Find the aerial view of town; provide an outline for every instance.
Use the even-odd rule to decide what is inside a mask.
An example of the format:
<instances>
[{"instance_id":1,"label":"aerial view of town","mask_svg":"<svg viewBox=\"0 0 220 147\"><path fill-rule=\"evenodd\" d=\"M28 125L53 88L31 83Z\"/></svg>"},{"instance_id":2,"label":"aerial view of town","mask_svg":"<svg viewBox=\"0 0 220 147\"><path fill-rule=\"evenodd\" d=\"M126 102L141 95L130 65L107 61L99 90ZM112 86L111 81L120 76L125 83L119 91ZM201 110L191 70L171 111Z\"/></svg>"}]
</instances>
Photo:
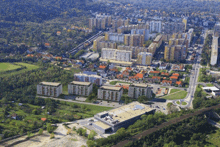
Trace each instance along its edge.
<instances>
[{"instance_id":1,"label":"aerial view of town","mask_svg":"<svg viewBox=\"0 0 220 147\"><path fill-rule=\"evenodd\" d=\"M12 147L220 147L220 0L214 0L30 0L1 0L0 5L0 146Z\"/></svg>"}]
</instances>

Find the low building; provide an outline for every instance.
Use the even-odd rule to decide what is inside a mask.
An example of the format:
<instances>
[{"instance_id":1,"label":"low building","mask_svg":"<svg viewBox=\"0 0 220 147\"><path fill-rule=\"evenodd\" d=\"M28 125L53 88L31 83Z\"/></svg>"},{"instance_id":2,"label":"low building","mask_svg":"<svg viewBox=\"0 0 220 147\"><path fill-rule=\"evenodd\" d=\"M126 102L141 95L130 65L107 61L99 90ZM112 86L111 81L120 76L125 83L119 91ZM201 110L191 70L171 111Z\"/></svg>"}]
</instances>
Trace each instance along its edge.
<instances>
[{"instance_id":1,"label":"low building","mask_svg":"<svg viewBox=\"0 0 220 147\"><path fill-rule=\"evenodd\" d=\"M61 83L49 82L42 82L38 84L37 87L37 94L40 95L45 96L58 97L61 93L62 95L62 87Z\"/></svg>"},{"instance_id":2,"label":"low building","mask_svg":"<svg viewBox=\"0 0 220 147\"><path fill-rule=\"evenodd\" d=\"M118 108L113 109L109 111L105 111L97 114L94 116L94 118L99 121L95 121L92 125L96 128L103 133L114 132L123 127L126 128L133 124L136 120L140 119L142 115L147 114L154 114L155 110L146 105L142 104L138 102L133 102L129 104Z\"/></svg>"},{"instance_id":3,"label":"low building","mask_svg":"<svg viewBox=\"0 0 220 147\"><path fill-rule=\"evenodd\" d=\"M182 87L183 86L183 82L181 81L176 81L176 85L177 83L178 87Z\"/></svg>"},{"instance_id":4,"label":"low building","mask_svg":"<svg viewBox=\"0 0 220 147\"><path fill-rule=\"evenodd\" d=\"M72 82L68 84L68 92L69 94L80 95L85 96L89 96L92 91L93 85L91 82L84 82L76 81L72 81Z\"/></svg>"},{"instance_id":5,"label":"low building","mask_svg":"<svg viewBox=\"0 0 220 147\"><path fill-rule=\"evenodd\" d=\"M160 70L166 70L168 65L167 63L161 63L161 65L159 67Z\"/></svg>"},{"instance_id":6,"label":"low building","mask_svg":"<svg viewBox=\"0 0 220 147\"><path fill-rule=\"evenodd\" d=\"M170 80L162 80L161 84L164 86L171 86L172 85L172 81Z\"/></svg>"},{"instance_id":7,"label":"low building","mask_svg":"<svg viewBox=\"0 0 220 147\"><path fill-rule=\"evenodd\" d=\"M160 71L150 71L149 74L154 76L158 76L160 73Z\"/></svg>"},{"instance_id":8,"label":"low building","mask_svg":"<svg viewBox=\"0 0 220 147\"><path fill-rule=\"evenodd\" d=\"M143 95L147 97L147 98L151 98L152 96L152 91L150 87L148 85L144 84L131 84L129 87L128 96L131 98L137 99L139 96L143 96Z\"/></svg>"},{"instance_id":9,"label":"low building","mask_svg":"<svg viewBox=\"0 0 220 147\"><path fill-rule=\"evenodd\" d=\"M172 70L175 71L185 71L185 66L183 64L177 65L178 64L174 65L173 64Z\"/></svg>"},{"instance_id":10,"label":"low building","mask_svg":"<svg viewBox=\"0 0 220 147\"><path fill-rule=\"evenodd\" d=\"M98 99L100 99L110 101L120 101L121 97L123 93L123 88L119 87L103 86L102 87L98 89Z\"/></svg>"}]
</instances>

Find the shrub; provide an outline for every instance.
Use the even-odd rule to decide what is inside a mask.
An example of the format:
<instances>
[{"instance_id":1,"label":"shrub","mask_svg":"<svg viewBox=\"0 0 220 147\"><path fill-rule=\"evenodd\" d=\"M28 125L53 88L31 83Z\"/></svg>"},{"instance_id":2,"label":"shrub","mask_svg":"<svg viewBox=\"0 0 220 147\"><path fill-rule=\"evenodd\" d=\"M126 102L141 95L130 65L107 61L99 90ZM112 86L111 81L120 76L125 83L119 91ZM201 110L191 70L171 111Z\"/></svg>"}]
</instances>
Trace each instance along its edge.
<instances>
[{"instance_id":1,"label":"shrub","mask_svg":"<svg viewBox=\"0 0 220 147\"><path fill-rule=\"evenodd\" d=\"M50 134L50 139L56 138L55 137L55 136L53 132Z\"/></svg>"},{"instance_id":2,"label":"shrub","mask_svg":"<svg viewBox=\"0 0 220 147\"><path fill-rule=\"evenodd\" d=\"M43 133L43 129L41 128L38 133L40 135L44 134Z\"/></svg>"}]
</instances>

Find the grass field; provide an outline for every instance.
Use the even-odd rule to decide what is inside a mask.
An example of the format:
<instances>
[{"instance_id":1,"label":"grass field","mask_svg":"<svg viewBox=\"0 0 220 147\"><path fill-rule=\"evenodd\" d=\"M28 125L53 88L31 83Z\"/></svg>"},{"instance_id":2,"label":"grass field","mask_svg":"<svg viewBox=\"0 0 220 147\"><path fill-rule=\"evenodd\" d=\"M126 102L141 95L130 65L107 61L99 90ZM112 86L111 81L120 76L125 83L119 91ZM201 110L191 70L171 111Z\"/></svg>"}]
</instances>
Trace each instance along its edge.
<instances>
[{"instance_id":1,"label":"grass field","mask_svg":"<svg viewBox=\"0 0 220 147\"><path fill-rule=\"evenodd\" d=\"M175 103L180 104L180 102L178 101Z\"/></svg>"},{"instance_id":2,"label":"grass field","mask_svg":"<svg viewBox=\"0 0 220 147\"><path fill-rule=\"evenodd\" d=\"M187 103L186 102L182 102L182 105L187 105Z\"/></svg>"},{"instance_id":3,"label":"grass field","mask_svg":"<svg viewBox=\"0 0 220 147\"><path fill-rule=\"evenodd\" d=\"M218 130L215 131L217 132L208 135L209 137L208 136L206 141L209 142L214 145L220 147L220 138L219 140L220 136L220 129Z\"/></svg>"},{"instance_id":4,"label":"grass field","mask_svg":"<svg viewBox=\"0 0 220 147\"><path fill-rule=\"evenodd\" d=\"M180 99L184 99L186 97L187 93L186 91L180 91L174 94L171 94L164 97L162 98L165 99L171 100Z\"/></svg>"},{"instance_id":5,"label":"grass field","mask_svg":"<svg viewBox=\"0 0 220 147\"><path fill-rule=\"evenodd\" d=\"M12 64L10 63L0 63L0 72L3 72L12 70L20 68L22 66Z\"/></svg>"},{"instance_id":6,"label":"grass field","mask_svg":"<svg viewBox=\"0 0 220 147\"><path fill-rule=\"evenodd\" d=\"M170 94L175 93L176 92L181 90L179 89L171 89Z\"/></svg>"},{"instance_id":7,"label":"grass field","mask_svg":"<svg viewBox=\"0 0 220 147\"><path fill-rule=\"evenodd\" d=\"M205 85L208 87L210 87L215 86L213 84L209 83Z\"/></svg>"},{"instance_id":8,"label":"grass field","mask_svg":"<svg viewBox=\"0 0 220 147\"><path fill-rule=\"evenodd\" d=\"M118 83L123 83L130 84L132 83L120 81L111 81L110 84L113 85L117 84Z\"/></svg>"},{"instance_id":9,"label":"grass field","mask_svg":"<svg viewBox=\"0 0 220 147\"><path fill-rule=\"evenodd\" d=\"M6 73L1 74L0 77L2 77L14 75L23 73L29 71L36 69L40 68L39 67L38 65L31 64L19 62L17 62L13 64L16 64L15 67L17 66L17 68L21 68L19 67L24 66L27 68L23 69L17 71ZM1 67L1 64L3 64L2 66L2 68L5 63L4 63L0 63L0 65ZM6 63L6 65L9 64L11 63ZM12 68L9 70L14 70ZM1 72L1 68L0 68L0 72ZM15 65L11 64L12 65L14 66ZM19 66L20 65L22 66Z\"/></svg>"}]
</instances>

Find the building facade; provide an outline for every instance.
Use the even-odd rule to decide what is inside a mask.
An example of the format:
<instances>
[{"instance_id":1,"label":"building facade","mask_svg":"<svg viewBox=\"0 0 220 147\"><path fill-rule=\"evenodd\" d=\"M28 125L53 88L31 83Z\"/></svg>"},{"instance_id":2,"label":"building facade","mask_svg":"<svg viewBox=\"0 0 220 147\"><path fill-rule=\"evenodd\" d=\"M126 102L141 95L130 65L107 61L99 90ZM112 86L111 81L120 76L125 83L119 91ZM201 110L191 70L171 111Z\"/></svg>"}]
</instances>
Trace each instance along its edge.
<instances>
[{"instance_id":1,"label":"building facade","mask_svg":"<svg viewBox=\"0 0 220 147\"><path fill-rule=\"evenodd\" d=\"M71 94L83 96L88 96L90 95L92 91L93 85L91 82L84 82L76 81L72 81L72 82L68 84L68 93Z\"/></svg>"},{"instance_id":2,"label":"building facade","mask_svg":"<svg viewBox=\"0 0 220 147\"><path fill-rule=\"evenodd\" d=\"M185 24L182 22L177 23L179 22L165 22L163 25L163 33L166 34L180 33L184 33L185 29Z\"/></svg>"},{"instance_id":3,"label":"building facade","mask_svg":"<svg viewBox=\"0 0 220 147\"><path fill-rule=\"evenodd\" d=\"M121 97L123 93L123 88L119 87L103 86L102 87L98 89L98 99L106 100L111 101L120 101Z\"/></svg>"},{"instance_id":4,"label":"building facade","mask_svg":"<svg viewBox=\"0 0 220 147\"><path fill-rule=\"evenodd\" d=\"M97 75L91 75L80 73L76 73L78 74L74 74L74 80L77 81L86 82L90 82L96 84L96 85L101 86L102 84L102 77Z\"/></svg>"},{"instance_id":5,"label":"building facade","mask_svg":"<svg viewBox=\"0 0 220 147\"><path fill-rule=\"evenodd\" d=\"M101 57L102 59L113 60L119 61L130 62L132 57L132 53L131 51L121 50L107 48L103 48L101 53Z\"/></svg>"},{"instance_id":6,"label":"building facade","mask_svg":"<svg viewBox=\"0 0 220 147\"><path fill-rule=\"evenodd\" d=\"M131 98L136 99L140 96L144 96L143 95L147 97L148 98L152 98L152 91L150 87L147 86L149 85L141 84L131 84L129 87L128 96Z\"/></svg>"},{"instance_id":7,"label":"building facade","mask_svg":"<svg viewBox=\"0 0 220 147\"><path fill-rule=\"evenodd\" d=\"M150 32L156 32L161 33L162 24L161 21L150 21L149 25L150 23Z\"/></svg>"},{"instance_id":8,"label":"building facade","mask_svg":"<svg viewBox=\"0 0 220 147\"><path fill-rule=\"evenodd\" d=\"M138 55L137 64L144 65L151 65L152 59L152 53L146 52L140 52Z\"/></svg>"},{"instance_id":9,"label":"building facade","mask_svg":"<svg viewBox=\"0 0 220 147\"><path fill-rule=\"evenodd\" d=\"M37 94L40 95L44 96L57 97L61 94L62 94L62 87L61 83L49 82L42 82L38 84L37 87Z\"/></svg>"}]
</instances>

